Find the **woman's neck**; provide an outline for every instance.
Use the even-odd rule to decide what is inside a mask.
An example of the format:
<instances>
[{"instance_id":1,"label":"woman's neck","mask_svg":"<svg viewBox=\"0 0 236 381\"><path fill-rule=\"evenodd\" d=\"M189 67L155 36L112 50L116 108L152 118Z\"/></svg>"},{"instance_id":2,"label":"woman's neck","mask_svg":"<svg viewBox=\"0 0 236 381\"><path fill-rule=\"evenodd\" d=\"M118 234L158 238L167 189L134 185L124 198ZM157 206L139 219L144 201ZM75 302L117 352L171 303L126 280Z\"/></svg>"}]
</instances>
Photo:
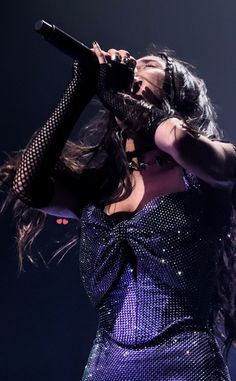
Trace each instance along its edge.
<instances>
[{"instance_id":1,"label":"woman's neck","mask_svg":"<svg viewBox=\"0 0 236 381\"><path fill-rule=\"evenodd\" d=\"M161 167L168 162L172 162L173 160L169 155L162 151L156 146L138 145L138 149L133 139L127 139L126 146L126 152L127 158L131 171L135 170L142 171L153 167L157 165Z\"/></svg>"}]
</instances>

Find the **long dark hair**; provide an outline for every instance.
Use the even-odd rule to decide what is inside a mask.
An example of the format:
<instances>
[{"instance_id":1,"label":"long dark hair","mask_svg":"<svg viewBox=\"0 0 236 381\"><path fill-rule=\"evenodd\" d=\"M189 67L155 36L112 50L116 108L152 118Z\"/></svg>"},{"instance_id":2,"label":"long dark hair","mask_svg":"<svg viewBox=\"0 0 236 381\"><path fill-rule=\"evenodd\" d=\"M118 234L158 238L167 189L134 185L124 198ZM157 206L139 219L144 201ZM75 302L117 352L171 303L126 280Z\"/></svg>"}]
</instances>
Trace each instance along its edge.
<instances>
[{"instance_id":1,"label":"long dark hair","mask_svg":"<svg viewBox=\"0 0 236 381\"><path fill-rule=\"evenodd\" d=\"M68 184L72 189L76 189L78 185L84 189L83 194L88 203L93 203L103 207L107 204L124 199L131 194L132 189L124 146L125 142L121 144L123 139L117 127L114 116L109 111L101 110L97 116L88 124L81 129L76 143L68 139L52 173L52 177L57 181ZM16 222L16 239L19 262L19 272L23 271L23 260L26 258L36 265L38 260L37 256L33 255L31 250L35 239L43 229L48 214L30 207L16 197L11 190L16 171L25 149L11 153L11 155L7 154L7 159L0 167L0 184L5 196L0 209L1 214L10 206L12 206L14 218ZM50 261L56 258L64 257L65 253L74 247L78 241L78 233L56 251L51 258Z\"/></svg>"},{"instance_id":2,"label":"long dark hair","mask_svg":"<svg viewBox=\"0 0 236 381\"><path fill-rule=\"evenodd\" d=\"M208 95L206 86L203 80L193 73L194 67L185 62L175 58L171 58L168 51L164 51L158 54L165 59L167 63L167 78L165 86L167 102L174 108L189 128L214 140L224 140L223 131L218 127L215 109ZM216 334L224 344L224 353L227 358L230 347L236 340L236 191L235 187L232 193L230 216L229 220L224 232L224 238L218 246L219 253L216 271L216 286L213 293L212 302L211 320Z\"/></svg>"},{"instance_id":3,"label":"long dark hair","mask_svg":"<svg viewBox=\"0 0 236 381\"><path fill-rule=\"evenodd\" d=\"M124 148L125 142L118 130L114 116L107 111L102 111L96 119L82 129L77 143L68 140L55 168L53 176L62 181L68 180L76 186L82 174L91 173L88 171L95 171L96 187L96 195L92 193L88 195L88 202L95 203L101 206L123 199L131 193L132 187ZM155 54L166 60L167 64L163 98L161 103L157 102L158 106L163 108L167 106L175 109L176 114L180 116L191 130L215 139L223 139L223 134L216 123L216 113L207 93L205 82L195 74L192 66L185 62L175 58L167 50ZM236 197L232 199L231 223L226 238L222 245L222 250L217 269L217 285L214 296L213 317L215 332L224 337L226 352L231 344L236 338L236 313L235 309L236 301L236 214L235 209ZM3 211L9 203L13 203L13 208L16 220L17 232L17 242L20 261L20 268L22 268L23 256L28 249L29 253L33 242L42 229L46 218L45 214L28 207L22 202L14 197L11 191L11 186L22 152L20 151L10 157L0 168L0 181L7 186L6 199L2 206ZM74 246L79 238L73 237L70 241L60 248L56 254L60 254ZM86 189L86 179L90 176L84 176L84 186ZM91 185L88 189L94 189ZM32 259L32 255L27 256Z\"/></svg>"}]
</instances>

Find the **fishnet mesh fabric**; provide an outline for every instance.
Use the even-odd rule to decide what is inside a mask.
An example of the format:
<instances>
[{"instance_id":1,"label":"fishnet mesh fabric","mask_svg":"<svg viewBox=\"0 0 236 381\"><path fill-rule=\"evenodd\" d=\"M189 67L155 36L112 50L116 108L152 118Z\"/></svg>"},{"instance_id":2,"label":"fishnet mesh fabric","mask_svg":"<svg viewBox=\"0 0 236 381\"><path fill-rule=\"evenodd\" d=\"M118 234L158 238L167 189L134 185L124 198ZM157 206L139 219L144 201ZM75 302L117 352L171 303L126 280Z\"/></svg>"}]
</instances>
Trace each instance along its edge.
<instances>
[{"instance_id":1,"label":"fishnet mesh fabric","mask_svg":"<svg viewBox=\"0 0 236 381\"><path fill-rule=\"evenodd\" d=\"M38 206L47 202L51 197L53 189L53 181L50 177L64 146L75 123L78 117L85 106L86 102L86 98L79 94L79 89L81 81L81 75L75 62L74 64L74 75L72 80L66 88L62 97L52 114L43 126L38 130L34 134L24 151L22 155L21 161L17 170L12 189L13 193L25 203L31 206Z\"/></svg>"},{"instance_id":2,"label":"fishnet mesh fabric","mask_svg":"<svg viewBox=\"0 0 236 381\"><path fill-rule=\"evenodd\" d=\"M98 79L98 95L105 107L109 109L118 119L122 120L125 124L133 130L131 131L139 130L148 138L154 140L154 136L157 126L166 119L173 115L173 110L162 110L154 106L154 105L143 100L136 99L135 97L125 93L113 91L109 84L110 83L111 69L107 64L101 64L100 67Z\"/></svg>"}]
</instances>

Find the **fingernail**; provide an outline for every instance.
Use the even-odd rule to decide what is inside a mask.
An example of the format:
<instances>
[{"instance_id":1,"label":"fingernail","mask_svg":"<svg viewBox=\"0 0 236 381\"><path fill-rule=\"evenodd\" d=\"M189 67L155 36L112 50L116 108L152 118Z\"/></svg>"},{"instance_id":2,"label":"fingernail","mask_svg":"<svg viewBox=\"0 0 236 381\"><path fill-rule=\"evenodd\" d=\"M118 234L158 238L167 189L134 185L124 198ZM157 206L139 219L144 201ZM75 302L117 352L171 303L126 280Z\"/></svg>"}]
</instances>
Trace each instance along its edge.
<instances>
[{"instance_id":1,"label":"fingernail","mask_svg":"<svg viewBox=\"0 0 236 381\"><path fill-rule=\"evenodd\" d=\"M99 43L98 45L97 41L93 41L92 45L95 47L99 47Z\"/></svg>"}]
</instances>

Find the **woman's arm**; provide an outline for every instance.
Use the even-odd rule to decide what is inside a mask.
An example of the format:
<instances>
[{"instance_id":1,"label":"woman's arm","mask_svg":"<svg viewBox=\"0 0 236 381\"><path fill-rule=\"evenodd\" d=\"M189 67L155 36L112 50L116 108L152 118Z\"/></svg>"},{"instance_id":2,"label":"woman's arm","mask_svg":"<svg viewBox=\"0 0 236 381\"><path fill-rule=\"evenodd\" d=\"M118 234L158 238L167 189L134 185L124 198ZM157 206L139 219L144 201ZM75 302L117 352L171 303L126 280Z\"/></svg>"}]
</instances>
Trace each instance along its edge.
<instances>
[{"instance_id":1,"label":"woman's arm","mask_svg":"<svg viewBox=\"0 0 236 381\"><path fill-rule=\"evenodd\" d=\"M230 188L234 186L236 175L236 151L233 144L210 139L202 135L195 133L184 124L184 122L176 118L170 118L159 125L155 133L155 144L163 151L171 155L179 165L189 170L198 177L214 187L226 187Z\"/></svg>"},{"instance_id":2,"label":"woman's arm","mask_svg":"<svg viewBox=\"0 0 236 381\"><path fill-rule=\"evenodd\" d=\"M121 121L129 128L138 134L142 138L153 142L163 151L171 155L179 165L187 169L200 178L211 185L217 187L227 187L232 188L235 182L236 170L236 152L233 145L221 142L213 141L195 132L184 125L183 121L173 117L173 110L162 110L155 106L142 100L140 101L129 95L115 91L111 86L109 78L112 76L112 71L108 64L103 52L97 43L94 46L100 65L97 94L104 105Z\"/></svg>"},{"instance_id":3,"label":"woman's arm","mask_svg":"<svg viewBox=\"0 0 236 381\"><path fill-rule=\"evenodd\" d=\"M46 211L45 207L49 208L53 211L56 204L59 212L60 203L70 204L72 190L67 190L67 186L53 180L52 174L58 159L73 127L77 119L90 99L94 94L95 85L87 80L85 76L81 74L80 69L77 62L74 65L73 78L67 87L60 101L50 117L47 121L33 136L25 149L16 172L12 190L16 197L17 197L31 207ZM64 211L67 205L62 205Z\"/></svg>"}]
</instances>

